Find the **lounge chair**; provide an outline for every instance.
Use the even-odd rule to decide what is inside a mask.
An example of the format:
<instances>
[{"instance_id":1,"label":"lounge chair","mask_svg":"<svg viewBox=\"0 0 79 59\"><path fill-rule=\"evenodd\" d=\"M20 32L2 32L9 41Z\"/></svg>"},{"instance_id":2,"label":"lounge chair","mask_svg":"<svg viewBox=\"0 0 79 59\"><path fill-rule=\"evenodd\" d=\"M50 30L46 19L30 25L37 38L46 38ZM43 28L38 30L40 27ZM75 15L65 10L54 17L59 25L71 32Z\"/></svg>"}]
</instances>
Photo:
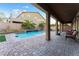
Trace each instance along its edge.
<instances>
[{"instance_id":1,"label":"lounge chair","mask_svg":"<svg viewBox=\"0 0 79 59\"><path fill-rule=\"evenodd\" d=\"M66 30L66 34L68 35L72 35L75 30Z\"/></svg>"},{"instance_id":2,"label":"lounge chair","mask_svg":"<svg viewBox=\"0 0 79 59\"><path fill-rule=\"evenodd\" d=\"M73 33L71 34L66 34L66 40L67 38L71 38L75 40L76 40L76 37L78 33L78 31L73 31Z\"/></svg>"}]
</instances>

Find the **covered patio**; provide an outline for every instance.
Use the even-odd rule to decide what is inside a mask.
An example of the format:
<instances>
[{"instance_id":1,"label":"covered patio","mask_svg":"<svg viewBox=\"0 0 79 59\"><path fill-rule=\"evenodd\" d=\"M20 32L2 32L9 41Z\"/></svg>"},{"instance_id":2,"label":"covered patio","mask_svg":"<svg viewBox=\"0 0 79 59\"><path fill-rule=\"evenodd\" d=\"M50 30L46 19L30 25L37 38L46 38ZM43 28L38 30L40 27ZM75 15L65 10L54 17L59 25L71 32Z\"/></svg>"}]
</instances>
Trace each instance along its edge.
<instances>
[{"instance_id":1,"label":"covered patio","mask_svg":"<svg viewBox=\"0 0 79 59\"><path fill-rule=\"evenodd\" d=\"M79 56L79 46L78 48L79 44L79 41L74 41L73 39L69 38L66 40L65 35L65 28L66 30L65 26L66 24L70 24L70 28L73 29L77 30L78 32L79 27L78 22L79 24L78 16L79 18L79 12L78 14L79 8L79 4L68 4L62 3L64 4L59 3L61 4L53 3L55 4L51 3L50 4L48 3L38 3L33 5L35 5L35 6L42 10L46 12L46 34L47 35L43 34L39 36L34 37L23 40L18 41L12 40L14 41L10 40L9 40L5 42L0 43L0 55L9 56ZM55 17L56 19L56 31L50 31L50 16ZM58 22L60 22L60 27L58 26ZM58 35L59 33L60 30L60 35Z\"/></svg>"},{"instance_id":2,"label":"covered patio","mask_svg":"<svg viewBox=\"0 0 79 59\"><path fill-rule=\"evenodd\" d=\"M61 32L65 32L67 28L65 28L65 25L70 24L69 30L70 29L72 29L78 31L79 27L79 23L78 25L79 21L79 4L77 3L37 3L39 4L35 4L35 6L42 10L46 13L47 17L46 15L46 24L47 22L46 27L47 25L46 30L46 38L49 42L51 40L50 35L50 18L52 15L55 19L56 17L56 33L58 36L59 32L58 34L59 30L61 34ZM60 22L60 28L58 28L59 26L58 27L58 22ZM52 35L52 37L53 37L53 36Z\"/></svg>"}]
</instances>

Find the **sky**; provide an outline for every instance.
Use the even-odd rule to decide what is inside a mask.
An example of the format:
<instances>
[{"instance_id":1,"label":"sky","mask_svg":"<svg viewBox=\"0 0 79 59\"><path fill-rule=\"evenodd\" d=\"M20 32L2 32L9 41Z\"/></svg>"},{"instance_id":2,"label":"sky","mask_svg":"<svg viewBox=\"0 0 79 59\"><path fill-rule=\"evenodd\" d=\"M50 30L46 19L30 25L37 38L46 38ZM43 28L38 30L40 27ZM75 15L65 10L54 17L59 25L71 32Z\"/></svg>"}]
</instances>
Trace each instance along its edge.
<instances>
[{"instance_id":1,"label":"sky","mask_svg":"<svg viewBox=\"0 0 79 59\"><path fill-rule=\"evenodd\" d=\"M46 14L42 11L30 3L0 3L0 14L3 14L1 15L0 16L5 15L8 19L10 16L14 17L18 16L22 11L29 12L36 12L40 13L46 20ZM56 22L53 20L52 19L51 24Z\"/></svg>"},{"instance_id":2,"label":"sky","mask_svg":"<svg viewBox=\"0 0 79 59\"><path fill-rule=\"evenodd\" d=\"M30 3L0 3L0 12L2 13L3 12L8 18L12 12L12 14L15 14L13 13L18 14L22 11L33 12L39 12L45 19L46 14L45 16L45 13L40 10Z\"/></svg>"}]
</instances>

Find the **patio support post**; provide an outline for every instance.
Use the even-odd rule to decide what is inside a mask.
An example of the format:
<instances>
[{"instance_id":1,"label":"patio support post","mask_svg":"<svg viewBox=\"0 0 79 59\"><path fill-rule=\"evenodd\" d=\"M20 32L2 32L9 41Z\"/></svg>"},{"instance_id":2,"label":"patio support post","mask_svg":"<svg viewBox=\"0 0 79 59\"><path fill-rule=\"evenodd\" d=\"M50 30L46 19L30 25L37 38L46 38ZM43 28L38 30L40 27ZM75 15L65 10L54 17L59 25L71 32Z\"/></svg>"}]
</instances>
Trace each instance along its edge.
<instances>
[{"instance_id":1,"label":"patio support post","mask_svg":"<svg viewBox=\"0 0 79 59\"><path fill-rule=\"evenodd\" d=\"M77 29L77 19L75 19L76 31Z\"/></svg>"},{"instance_id":2,"label":"patio support post","mask_svg":"<svg viewBox=\"0 0 79 59\"><path fill-rule=\"evenodd\" d=\"M78 18L77 20L77 31L78 29Z\"/></svg>"},{"instance_id":3,"label":"patio support post","mask_svg":"<svg viewBox=\"0 0 79 59\"><path fill-rule=\"evenodd\" d=\"M46 37L47 41L50 41L50 13L47 13L46 18Z\"/></svg>"},{"instance_id":4,"label":"patio support post","mask_svg":"<svg viewBox=\"0 0 79 59\"><path fill-rule=\"evenodd\" d=\"M59 32L58 27L58 20L56 20L56 35L58 35L58 30Z\"/></svg>"},{"instance_id":5,"label":"patio support post","mask_svg":"<svg viewBox=\"0 0 79 59\"><path fill-rule=\"evenodd\" d=\"M75 31L76 29L76 16L75 18Z\"/></svg>"},{"instance_id":6,"label":"patio support post","mask_svg":"<svg viewBox=\"0 0 79 59\"><path fill-rule=\"evenodd\" d=\"M62 31L62 22L61 24L61 33Z\"/></svg>"},{"instance_id":7,"label":"patio support post","mask_svg":"<svg viewBox=\"0 0 79 59\"><path fill-rule=\"evenodd\" d=\"M76 21L77 25L76 24L77 27L77 31L78 29L78 18Z\"/></svg>"},{"instance_id":8,"label":"patio support post","mask_svg":"<svg viewBox=\"0 0 79 59\"><path fill-rule=\"evenodd\" d=\"M61 22L61 32L63 32L63 24Z\"/></svg>"},{"instance_id":9,"label":"patio support post","mask_svg":"<svg viewBox=\"0 0 79 59\"><path fill-rule=\"evenodd\" d=\"M73 29L73 21L71 24L71 29Z\"/></svg>"},{"instance_id":10,"label":"patio support post","mask_svg":"<svg viewBox=\"0 0 79 59\"><path fill-rule=\"evenodd\" d=\"M63 22L62 24L62 33L63 31Z\"/></svg>"},{"instance_id":11,"label":"patio support post","mask_svg":"<svg viewBox=\"0 0 79 59\"><path fill-rule=\"evenodd\" d=\"M62 25L60 21L60 34L62 31Z\"/></svg>"}]
</instances>

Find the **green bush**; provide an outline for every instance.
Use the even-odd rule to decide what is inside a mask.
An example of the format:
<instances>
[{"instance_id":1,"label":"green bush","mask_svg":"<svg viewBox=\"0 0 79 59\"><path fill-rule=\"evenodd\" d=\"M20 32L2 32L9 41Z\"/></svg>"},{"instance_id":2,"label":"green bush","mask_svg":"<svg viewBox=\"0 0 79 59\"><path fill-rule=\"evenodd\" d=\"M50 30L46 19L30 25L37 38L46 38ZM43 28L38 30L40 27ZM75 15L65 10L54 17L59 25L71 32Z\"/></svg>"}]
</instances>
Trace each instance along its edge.
<instances>
[{"instance_id":1,"label":"green bush","mask_svg":"<svg viewBox=\"0 0 79 59\"><path fill-rule=\"evenodd\" d=\"M41 30L43 30L45 25L45 23L43 21L38 24L40 25L38 25Z\"/></svg>"},{"instance_id":2,"label":"green bush","mask_svg":"<svg viewBox=\"0 0 79 59\"><path fill-rule=\"evenodd\" d=\"M29 20L25 20L22 24L22 27L25 29L34 29L36 24Z\"/></svg>"}]
</instances>

